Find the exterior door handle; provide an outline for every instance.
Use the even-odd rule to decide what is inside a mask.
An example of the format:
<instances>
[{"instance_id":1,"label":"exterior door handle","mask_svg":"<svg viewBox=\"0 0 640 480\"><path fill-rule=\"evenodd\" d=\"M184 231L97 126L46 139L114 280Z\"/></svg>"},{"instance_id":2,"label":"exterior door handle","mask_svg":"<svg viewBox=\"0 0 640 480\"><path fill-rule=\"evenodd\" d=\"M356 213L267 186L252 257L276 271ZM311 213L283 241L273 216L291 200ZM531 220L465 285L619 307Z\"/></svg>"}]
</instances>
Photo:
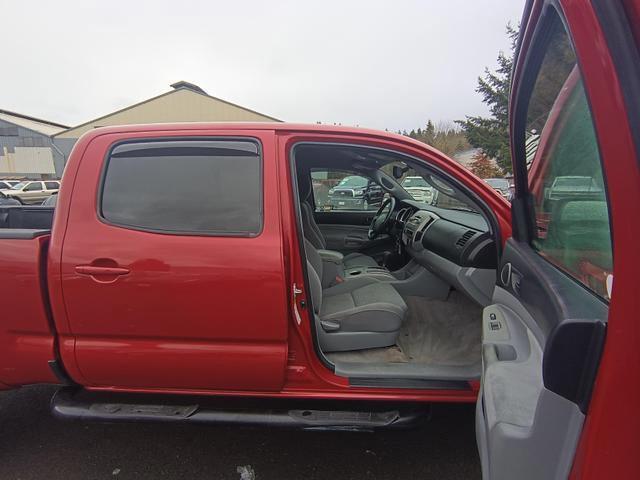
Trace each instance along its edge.
<instances>
[{"instance_id":1,"label":"exterior door handle","mask_svg":"<svg viewBox=\"0 0 640 480\"><path fill-rule=\"evenodd\" d=\"M75 267L75 271L80 274L86 275L97 276L116 276L125 275L130 273L130 269L121 267L107 267L91 265L80 265Z\"/></svg>"}]
</instances>

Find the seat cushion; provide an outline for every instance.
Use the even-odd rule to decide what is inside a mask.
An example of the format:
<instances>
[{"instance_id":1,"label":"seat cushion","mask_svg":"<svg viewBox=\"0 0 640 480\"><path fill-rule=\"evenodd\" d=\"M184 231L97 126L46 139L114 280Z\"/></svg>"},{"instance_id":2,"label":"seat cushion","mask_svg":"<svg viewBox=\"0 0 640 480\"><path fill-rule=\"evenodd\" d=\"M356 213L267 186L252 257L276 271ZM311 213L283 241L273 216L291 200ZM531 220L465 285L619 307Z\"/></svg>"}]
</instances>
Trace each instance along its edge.
<instances>
[{"instance_id":1,"label":"seat cushion","mask_svg":"<svg viewBox=\"0 0 640 480\"><path fill-rule=\"evenodd\" d=\"M407 309L405 302L392 285L369 278L360 277L346 281L323 291L322 306L320 310L320 320L338 323L340 332L393 332L399 330Z\"/></svg>"},{"instance_id":2,"label":"seat cushion","mask_svg":"<svg viewBox=\"0 0 640 480\"><path fill-rule=\"evenodd\" d=\"M343 264L344 268L363 267L375 267L379 266L377 262L371 257L360 253L351 253L345 256L344 255Z\"/></svg>"}]
</instances>

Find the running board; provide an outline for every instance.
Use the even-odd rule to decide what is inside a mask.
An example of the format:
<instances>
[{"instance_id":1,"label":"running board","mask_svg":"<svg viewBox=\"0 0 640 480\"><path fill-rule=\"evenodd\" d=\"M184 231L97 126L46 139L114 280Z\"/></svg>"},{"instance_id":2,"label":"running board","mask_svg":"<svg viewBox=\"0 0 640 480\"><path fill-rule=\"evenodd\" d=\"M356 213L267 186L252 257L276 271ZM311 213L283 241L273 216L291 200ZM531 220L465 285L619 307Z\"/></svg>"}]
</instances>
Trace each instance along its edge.
<instances>
[{"instance_id":1,"label":"running board","mask_svg":"<svg viewBox=\"0 0 640 480\"><path fill-rule=\"evenodd\" d=\"M143 421L223 424L228 425L256 425L297 428L308 430L343 430L366 431L385 429L409 428L422 423L429 418L430 408L428 404L392 406L388 404L323 401L228 398L188 397L161 395L137 395L114 393L95 393L71 387L64 387L57 391L51 402L52 413L59 418L114 422L118 421L139 422Z\"/></svg>"}]
</instances>

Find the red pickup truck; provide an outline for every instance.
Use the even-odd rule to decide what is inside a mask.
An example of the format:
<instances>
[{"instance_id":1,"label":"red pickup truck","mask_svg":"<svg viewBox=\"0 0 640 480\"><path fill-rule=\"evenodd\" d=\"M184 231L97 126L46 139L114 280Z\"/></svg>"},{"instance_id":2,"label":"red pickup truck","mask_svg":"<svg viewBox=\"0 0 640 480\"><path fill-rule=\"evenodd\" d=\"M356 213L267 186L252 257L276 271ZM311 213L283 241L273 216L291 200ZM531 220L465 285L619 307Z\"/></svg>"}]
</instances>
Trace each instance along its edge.
<instances>
[{"instance_id":1,"label":"red pickup truck","mask_svg":"<svg viewBox=\"0 0 640 480\"><path fill-rule=\"evenodd\" d=\"M531 1L526 5L515 63L510 108L512 152L516 191L511 206L488 185L439 152L407 137L363 129L282 124L178 124L98 128L80 138L68 160L56 208L0 206L0 290L6 310L0 318L0 389L38 383L61 384L51 406L58 417L109 420L154 420L196 422L259 423L317 429L367 429L408 426L425 417L432 402L477 402L476 431L484 478L632 478L638 473L640 301L637 288L640 188L640 62L638 58L640 7L639 1ZM366 178L384 190L383 204L372 209L326 208L327 191L348 175ZM415 199L401 185L406 177L421 177L433 194Z\"/></svg>"}]
</instances>

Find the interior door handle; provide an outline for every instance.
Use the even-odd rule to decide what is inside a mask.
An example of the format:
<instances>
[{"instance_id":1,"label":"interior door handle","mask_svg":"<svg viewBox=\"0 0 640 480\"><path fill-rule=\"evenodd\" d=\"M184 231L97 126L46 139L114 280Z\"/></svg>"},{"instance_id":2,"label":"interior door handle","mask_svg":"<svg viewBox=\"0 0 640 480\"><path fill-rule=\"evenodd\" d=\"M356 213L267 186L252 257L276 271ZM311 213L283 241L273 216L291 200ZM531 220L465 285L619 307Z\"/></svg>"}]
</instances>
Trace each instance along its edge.
<instances>
[{"instance_id":1,"label":"interior door handle","mask_svg":"<svg viewBox=\"0 0 640 480\"><path fill-rule=\"evenodd\" d=\"M121 267L107 267L91 265L80 265L75 267L75 271L80 274L86 275L97 276L114 276L125 275L130 273L130 269Z\"/></svg>"}]
</instances>

